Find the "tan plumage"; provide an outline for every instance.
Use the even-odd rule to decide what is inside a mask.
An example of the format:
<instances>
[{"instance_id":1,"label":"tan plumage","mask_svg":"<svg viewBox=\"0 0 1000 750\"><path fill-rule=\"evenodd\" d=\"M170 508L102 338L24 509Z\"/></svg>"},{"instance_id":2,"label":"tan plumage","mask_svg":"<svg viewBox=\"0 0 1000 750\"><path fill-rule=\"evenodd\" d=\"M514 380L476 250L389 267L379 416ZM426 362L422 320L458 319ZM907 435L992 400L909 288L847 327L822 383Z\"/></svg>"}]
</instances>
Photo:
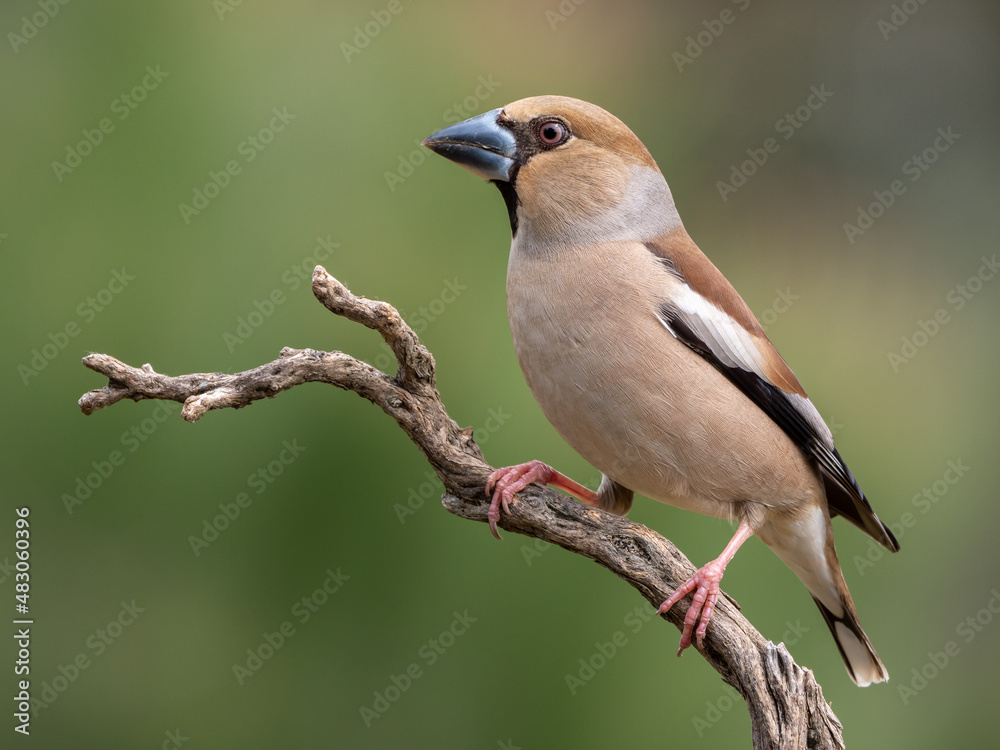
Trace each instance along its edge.
<instances>
[{"instance_id":1,"label":"tan plumage","mask_svg":"<svg viewBox=\"0 0 1000 750\"><path fill-rule=\"evenodd\" d=\"M596 106L575 99L547 96L521 100L436 133L425 144L495 183L502 191L510 214L513 235L507 282L508 312L516 352L524 375L543 412L568 443L606 477L595 494L537 461L496 471L491 527L517 491L533 480L555 485L589 503L619 513L628 512L634 492L671 505L740 523L727 550L664 603L663 612L687 592L695 592L680 647L704 636L725 566L745 539L755 533L796 573L816 600L838 644L852 678L861 686L889 679L884 667L861 629L836 556L830 517L839 513L894 551L899 545L876 516L834 447L831 432L741 297L686 233L667 185L647 149L621 121Z\"/></svg>"}]
</instances>

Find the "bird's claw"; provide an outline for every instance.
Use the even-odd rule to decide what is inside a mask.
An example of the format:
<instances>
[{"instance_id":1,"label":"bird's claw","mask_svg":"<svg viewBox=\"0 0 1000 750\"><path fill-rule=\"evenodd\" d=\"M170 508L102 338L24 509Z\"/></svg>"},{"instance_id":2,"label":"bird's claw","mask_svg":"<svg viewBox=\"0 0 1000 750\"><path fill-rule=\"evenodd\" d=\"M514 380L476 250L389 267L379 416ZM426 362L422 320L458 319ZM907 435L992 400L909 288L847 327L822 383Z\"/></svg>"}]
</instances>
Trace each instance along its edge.
<instances>
[{"instance_id":1,"label":"bird's claw","mask_svg":"<svg viewBox=\"0 0 1000 750\"><path fill-rule=\"evenodd\" d=\"M493 495L487 515L491 532L496 539L501 539L497 527L500 516L501 506L506 513L510 513L510 501L514 499L515 495L530 484L536 482L545 485L554 473L550 467L537 460L522 464L501 468L494 471L488 476L486 484L486 493Z\"/></svg>"},{"instance_id":2,"label":"bird's claw","mask_svg":"<svg viewBox=\"0 0 1000 750\"><path fill-rule=\"evenodd\" d=\"M692 644L692 634L699 648L703 647L703 643L708 626L720 594L720 584L725 567L717 561L712 561L704 566L691 578L675 590L673 594L659 606L657 613L664 614L681 599L693 591L694 596L685 616L678 652L678 656Z\"/></svg>"}]
</instances>

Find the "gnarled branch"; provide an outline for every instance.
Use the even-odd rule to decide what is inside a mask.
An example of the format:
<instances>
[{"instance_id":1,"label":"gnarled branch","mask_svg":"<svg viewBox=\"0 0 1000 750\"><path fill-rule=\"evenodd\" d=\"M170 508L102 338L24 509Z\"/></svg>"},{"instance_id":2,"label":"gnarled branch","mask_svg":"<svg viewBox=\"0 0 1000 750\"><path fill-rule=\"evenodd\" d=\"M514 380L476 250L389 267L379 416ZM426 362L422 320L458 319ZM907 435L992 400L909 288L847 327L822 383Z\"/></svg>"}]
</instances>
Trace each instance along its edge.
<instances>
[{"instance_id":1,"label":"gnarled branch","mask_svg":"<svg viewBox=\"0 0 1000 750\"><path fill-rule=\"evenodd\" d=\"M425 455L446 488L443 505L459 517L486 522L489 502L484 487L491 468L485 461L470 428L461 429L448 415L436 389L434 358L391 304L356 296L319 266L313 272L312 286L315 296L332 312L377 331L391 347L400 365L394 377L341 352L284 348L273 362L237 374L203 373L172 377L156 373L148 363L137 369L103 353L85 356L83 364L110 379L106 387L85 393L78 403L86 415L126 398L182 401L182 417L193 423L213 409L240 408L306 382L321 382L358 393L391 415ZM797 665L783 646L766 641L740 613L734 601L723 596L719 602L700 653L745 699L751 716L754 748L843 748L842 726L824 699L811 671ZM686 557L669 541L644 526L585 505L553 490L532 485L519 494L509 513L502 513L499 525L505 530L538 538L596 561L635 588L655 607L696 571ZM680 628L689 598L663 616Z\"/></svg>"}]
</instances>

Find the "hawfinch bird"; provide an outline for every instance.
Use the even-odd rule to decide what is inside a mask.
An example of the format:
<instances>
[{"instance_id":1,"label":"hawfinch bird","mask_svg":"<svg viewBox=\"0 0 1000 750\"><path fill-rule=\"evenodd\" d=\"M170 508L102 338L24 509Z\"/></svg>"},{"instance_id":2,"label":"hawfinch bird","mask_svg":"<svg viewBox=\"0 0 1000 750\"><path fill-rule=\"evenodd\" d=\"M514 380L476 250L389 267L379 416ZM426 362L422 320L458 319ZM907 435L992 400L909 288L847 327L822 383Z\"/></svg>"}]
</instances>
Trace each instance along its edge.
<instances>
[{"instance_id":1,"label":"hawfinch bird","mask_svg":"<svg viewBox=\"0 0 1000 750\"><path fill-rule=\"evenodd\" d=\"M438 131L423 144L499 187L508 211L512 234L507 281L508 314L516 353L527 383L549 421L581 456L604 474L596 493L538 461L500 469L490 475L486 489L493 494L488 520L495 535L501 507L507 512L515 494L532 482L552 485L588 504L618 514L628 513L635 493L687 510L738 522L737 532L719 557L705 565L658 608L661 614L691 592L678 653L690 645L693 633L700 647L718 597L722 573L740 546L755 534L804 582L826 620L852 679L860 686L889 679L886 670L861 627L836 555L830 517L841 515L890 550L899 550L893 534L878 518L834 445L831 431L740 295L690 238L681 221L667 183L647 149L623 122L595 105L562 96L526 98Z\"/></svg>"}]
</instances>

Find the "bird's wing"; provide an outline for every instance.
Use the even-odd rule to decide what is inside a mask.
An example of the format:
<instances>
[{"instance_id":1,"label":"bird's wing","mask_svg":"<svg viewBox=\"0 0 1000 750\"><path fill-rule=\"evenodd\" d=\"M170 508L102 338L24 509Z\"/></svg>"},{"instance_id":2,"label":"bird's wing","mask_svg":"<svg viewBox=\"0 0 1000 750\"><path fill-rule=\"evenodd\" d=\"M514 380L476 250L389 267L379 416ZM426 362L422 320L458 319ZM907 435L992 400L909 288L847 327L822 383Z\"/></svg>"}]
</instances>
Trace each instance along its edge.
<instances>
[{"instance_id":1,"label":"bird's wing","mask_svg":"<svg viewBox=\"0 0 1000 750\"><path fill-rule=\"evenodd\" d=\"M819 466L824 480L831 515L840 514L893 552L900 548L890 530L879 520L835 446L831 432L791 370L781 357L742 298L682 229L645 245L660 260L664 273L673 276L669 294L658 310L658 318L670 333L708 361L755 403Z\"/></svg>"}]
</instances>

